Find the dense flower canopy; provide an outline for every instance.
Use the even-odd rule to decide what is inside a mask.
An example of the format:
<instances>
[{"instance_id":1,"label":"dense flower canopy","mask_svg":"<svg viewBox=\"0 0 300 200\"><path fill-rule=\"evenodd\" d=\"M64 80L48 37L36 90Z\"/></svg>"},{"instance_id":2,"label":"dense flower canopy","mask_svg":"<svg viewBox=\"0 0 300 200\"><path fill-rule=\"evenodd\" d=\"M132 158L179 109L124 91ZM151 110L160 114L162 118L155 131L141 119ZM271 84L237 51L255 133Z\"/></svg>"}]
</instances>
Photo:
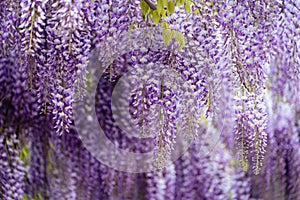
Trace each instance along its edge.
<instances>
[{"instance_id":1,"label":"dense flower canopy","mask_svg":"<svg viewBox=\"0 0 300 200\"><path fill-rule=\"evenodd\" d=\"M300 199L300 9L300 2L296 0L117 0L1 0L0 6L0 199L68 199L89 200L102 199L174 199L178 200L211 199ZM152 148L158 170L142 173L130 173L116 170L99 161L84 145L74 123L74 103L84 99L90 91L94 71L89 68L96 55L97 60L108 65L98 83L95 108L98 120L107 137L120 148L136 152L148 152ZM129 72L130 77L125 86L132 89L127 93L118 94L117 102L128 105L133 125L123 117L117 118L113 114L115 108L111 108L113 91L121 76ZM188 148L179 159L165 166L178 145ZM140 30L147 31L142 40L137 39L129 44L118 40L124 36L138 37ZM118 49L129 50L116 58L114 52ZM135 131L138 127L146 138L137 138ZM86 131L92 134L95 130L94 126L86 125ZM127 131L120 130L119 121ZM83 121L90 116L81 116ZM185 140L179 141L179 134ZM81 106L87 110L92 108Z\"/></svg>"}]
</instances>

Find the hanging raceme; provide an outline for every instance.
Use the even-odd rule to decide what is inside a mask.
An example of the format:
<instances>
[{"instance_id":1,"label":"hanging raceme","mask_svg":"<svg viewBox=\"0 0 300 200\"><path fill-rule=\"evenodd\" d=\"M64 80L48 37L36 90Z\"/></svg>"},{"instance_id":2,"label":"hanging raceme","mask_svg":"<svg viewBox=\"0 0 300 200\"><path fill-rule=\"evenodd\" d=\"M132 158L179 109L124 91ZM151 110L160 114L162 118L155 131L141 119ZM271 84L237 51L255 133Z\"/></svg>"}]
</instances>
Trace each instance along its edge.
<instances>
[{"instance_id":1,"label":"hanging raceme","mask_svg":"<svg viewBox=\"0 0 300 200\"><path fill-rule=\"evenodd\" d=\"M300 107L300 45L300 2L295 0L272 0L268 1L234 0L138 0L130 1L108 0L1 0L0 6L0 199L32 199L36 200L67 199L89 200L100 199L261 199L300 199L300 141ZM90 55L97 49L107 61L108 65L98 83L94 106L81 106L91 115L78 117L89 120L94 109L99 123L110 143L129 153L150 153L156 156L152 164L161 170L137 174L117 171L97 160L95 155L85 146L74 122L74 102L84 99L87 93L91 92L94 71L88 69L90 63L96 62ZM125 90L113 101L115 85L129 73L130 77L124 86L129 92ZM190 141L194 141L179 159L165 167L179 147L184 149ZM120 40L124 35L130 38L138 37L138 30L147 30L142 40L127 43ZM93 135L97 126L85 124L87 132ZM114 56L118 48L128 50L125 54ZM115 103L124 104L126 108L115 107ZM106 152L112 159L114 152Z\"/></svg>"}]
</instances>

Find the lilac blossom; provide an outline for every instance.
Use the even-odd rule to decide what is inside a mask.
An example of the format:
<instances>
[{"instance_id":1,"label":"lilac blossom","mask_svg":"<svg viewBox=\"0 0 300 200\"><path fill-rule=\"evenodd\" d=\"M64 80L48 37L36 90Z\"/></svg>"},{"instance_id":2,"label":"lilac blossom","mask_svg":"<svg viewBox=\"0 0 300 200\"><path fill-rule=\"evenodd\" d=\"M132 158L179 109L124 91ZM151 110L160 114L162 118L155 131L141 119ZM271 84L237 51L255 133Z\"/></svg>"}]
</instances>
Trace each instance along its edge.
<instances>
[{"instance_id":1,"label":"lilac blossom","mask_svg":"<svg viewBox=\"0 0 300 200\"><path fill-rule=\"evenodd\" d=\"M2 0L0 7L0 199L164 199L300 199L300 192L300 113L300 61L299 57L300 19L300 2L295 0L272 0L268 1L232 0L194 0L136 0L130 1L108 0L20 0L14 1ZM94 61L89 55L95 48L110 58L110 65L105 71L98 84L95 109L99 123L109 140L122 149L143 153L153 150L156 157L154 164L159 167L168 162L177 145L183 148L193 141L184 154L175 162L160 170L138 174L117 171L98 161L85 147L79 136L74 123L73 103L82 98L89 92L89 64ZM139 48L115 58L111 55L116 48L129 49L115 39L135 29L141 28L149 31L154 27L158 28L164 41L171 40L160 49ZM116 102L128 106L131 119L124 117L125 112L111 103L114 88L122 74L131 72L131 78L125 86L134 87L129 93L120 94ZM84 124L87 133L93 133L95 125ZM211 144L220 132L221 136L218 143L212 149ZM147 138L136 137L137 129ZM113 116L114 108L121 112L119 116ZM177 38L173 34L183 36L184 42ZM128 131L117 125L119 120ZM183 135L184 141L178 141L178 135ZM106 41L110 46L98 46ZM157 36L154 46L161 41ZM143 45L149 41L146 35Z\"/></svg>"}]
</instances>

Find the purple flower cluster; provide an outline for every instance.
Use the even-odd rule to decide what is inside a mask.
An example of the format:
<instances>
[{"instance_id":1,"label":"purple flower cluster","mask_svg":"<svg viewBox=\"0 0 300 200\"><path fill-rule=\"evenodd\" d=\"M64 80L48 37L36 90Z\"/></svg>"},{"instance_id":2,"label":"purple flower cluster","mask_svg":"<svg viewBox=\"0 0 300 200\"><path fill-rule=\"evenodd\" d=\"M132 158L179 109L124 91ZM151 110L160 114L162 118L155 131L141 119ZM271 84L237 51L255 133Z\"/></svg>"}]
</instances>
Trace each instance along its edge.
<instances>
[{"instance_id":1,"label":"purple flower cluster","mask_svg":"<svg viewBox=\"0 0 300 200\"><path fill-rule=\"evenodd\" d=\"M35 199L65 199L69 200L122 199L193 200L212 199L300 199L300 42L300 2L295 0L236 0L134 0L130 1L108 0L19 0L15 1L1 0L0 5L0 199L10 200ZM121 149L143 154L153 150L155 158L153 164L160 168L169 162L178 147L187 150L178 160L159 170L137 174L117 171L97 160L85 147L75 126L73 104L90 92L90 75L94 73L87 68L94 61L91 55L94 49L110 62L97 86L95 111L100 125L109 141ZM138 38L137 29L147 30L142 43L145 47L139 49L138 41L124 44L117 40L128 34ZM131 76L124 86L125 90L114 99L114 90L124 74ZM92 135L95 130L94 124L79 124L85 127L86 134ZM131 49L116 58L113 53L119 49ZM94 110L83 105L81 109ZM83 120L91 116L78 116ZM156 48L160 42L166 45ZM139 129L143 137L138 137Z\"/></svg>"}]
</instances>

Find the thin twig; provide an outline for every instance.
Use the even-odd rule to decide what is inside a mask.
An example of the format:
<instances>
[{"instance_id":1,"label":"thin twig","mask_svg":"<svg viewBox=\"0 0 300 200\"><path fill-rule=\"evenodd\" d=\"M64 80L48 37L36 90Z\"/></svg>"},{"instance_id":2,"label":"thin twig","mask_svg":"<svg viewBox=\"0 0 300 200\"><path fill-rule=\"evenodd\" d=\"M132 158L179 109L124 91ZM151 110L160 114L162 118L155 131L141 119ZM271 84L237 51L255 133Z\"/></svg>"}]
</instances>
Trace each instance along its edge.
<instances>
[{"instance_id":1,"label":"thin twig","mask_svg":"<svg viewBox=\"0 0 300 200\"><path fill-rule=\"evenodd\" d=\"M151 2L148 0L144 0L149 6L152 10L156 10L156 6Z\"/></svg>"}]
</instances>

